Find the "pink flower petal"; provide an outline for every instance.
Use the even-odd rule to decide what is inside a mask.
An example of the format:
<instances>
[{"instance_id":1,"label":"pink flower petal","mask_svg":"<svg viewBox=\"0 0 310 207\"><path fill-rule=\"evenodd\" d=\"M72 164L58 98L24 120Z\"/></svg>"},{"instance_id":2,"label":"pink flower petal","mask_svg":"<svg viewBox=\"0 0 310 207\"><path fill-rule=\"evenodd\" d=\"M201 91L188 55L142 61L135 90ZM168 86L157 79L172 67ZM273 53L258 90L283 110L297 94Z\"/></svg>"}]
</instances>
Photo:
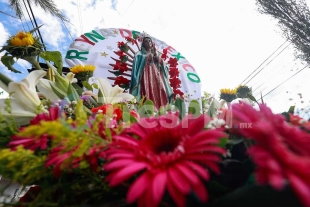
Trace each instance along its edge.
<instances>
[{"instance_id":1,"label":"pink flower petal","mask_svg":"<svg viewBox=\"0 0 310 207\"><path fill-rule=\"evenodd\" d=\"M158 206L160 202L161 201L165 191L167 183L167 175L166 171L161 171L154 176L152 186L152 197L153 197L152 201L154 204L154 206Z\"/></svg>"},{"instance_id":2,"label":"pink flower petal","mask_svg":"<svg viewBox=\"0 0 310 207\"><path fill-rule=\"evenodd\" d=\"M301 202L305 207L309 207L310 205L310 183L306 183L298 177L292 173L288 173L288 176L290 183L291 186L299 198Z\"/></svg>"},{"instance_id":3,"label":"pink flower petal","mask_svg":"<svg viewBox=\"0 0 310 207\"><path fill-rule=\"evenodd\" d=\"M198 185L193 186L193 190L194 192L200 200L202 202L207 202L208 196L208 194L205 186L202 182L200 183L196 184Z\"/></svg>"},{"instance_id":4,"label":"pink flower petal","mask_svg":"<svg viewBox=\"0 0 310 207\"><path fill-rule=\"evenodd\" d=\"M198 176L197 176L195 171L194 171L184 163L182 162L183 163L179 163L175 164L175 166L182 174L183 172L184 177L186 177L186 179L190 182L191 186L196 185L200 182L201 182Z\"/></svg>"},{"instance_id":5,"label":"pink flower petal","mask_svg":"<svg viewBox=\"0 0 310 207\"><path fill-rule=\"evenodd\" d=\"M111 179L110 182L110 186L113 186L111 187L118 185L123 182L130 178L131 177L136 173L147 167L147 164L145 163L141 163L137 162L137 163L129 165L130 166L125 167L117 172Z\"/></svg>"},{"instance_id":6,"label":"pink flower petal","mask_svg":"<svg viewBox=\"0 0 310 207\"><path fill-rule=\"evenodd\" d=\"M123 136L113 136L113 139L116 141L120 141L125 142L132 145L136 146L138 145L137 141L131 138Z\"/></svg>"},{"instance_id":7,"label":"pink flower petal","mask_svg":"<svg viewBox=\"0 0 310 207\"><path fill-rule=\"evenodd\" d=\"M138 177L133 183L130 187L126 196L126 200L128 203L132 203L136 201L150 185L151 184L151 180L149 175L146 173L144 173Z\"/></svg>"},{"instance_id":8,"label":"pink flower petal","mask_svg":"<svg viewBox=\"0 0 310 207\"><path fill-rule=\"evenodd\" d=\"M114 160L109 163L105 164L104 166L104 170L107 171L116 170L116 169L128 166L128 165L136 163L136 161L132 159L121 159L117 160Z\"/></svg>"},{"instance_id":9,"label":"pink flower petal","mask_svg":"<svg viewBox=\"0 0 310 207\"><path fill-rule=\"evenodd\" d=\"M186 203L186 196L184 196L184 194L178 189L179 188L175 186L174 183L169 180L168 179L167 186L169 194L172 198L177 206L180 207L185 207Z\"/></svg>"},{"instance_id":10,"label":"pink flower petal","mask_svg":"<svg viewBox=\"0 0 310 207\"><path fill-rule=\"evenodd\" d=\"M184 178L182 173L176 168L172 166L168 168L168 174L169 182L172 182L179 190L180 191L184 194L188 194L190 191L190 186L186 179Z\"/></svg>"},{"instance_id":11,"label":"pink flower petal","mask_svg":"<svg viewBox=\"0 0 310 207\"><path fill-rule=\"evenodd\" d=\"M196 147L191 148L185 152L189 154L191 153L204 152L211 152L215 153L224 154L226 151L222 148L218 146L210 145L205 146L201 145L203 146L197 147Z\"/></svg>"},{"instance_id":12,"label":"pink flower petal","mask_svg":"<svg viewBox=\"0 0 310 207\"><path fill-rule=\"evenodd\" d=\"M210 178L209 174L207 170L208 169L203 168L202 166L195 163L193 162L187 161L183 163L185 164L190 168L194 170L197 174L205 180L209 180Z\"/></svg>"}]
</instances>

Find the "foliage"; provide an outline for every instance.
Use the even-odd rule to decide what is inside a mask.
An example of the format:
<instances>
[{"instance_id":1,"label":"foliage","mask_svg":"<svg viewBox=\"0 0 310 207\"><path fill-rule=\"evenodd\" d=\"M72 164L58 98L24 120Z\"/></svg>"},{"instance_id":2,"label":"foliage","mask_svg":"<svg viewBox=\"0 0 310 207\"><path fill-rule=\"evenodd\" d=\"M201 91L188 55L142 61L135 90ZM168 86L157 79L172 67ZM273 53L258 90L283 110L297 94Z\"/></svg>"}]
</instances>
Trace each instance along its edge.
<instances>
[{"instance_id":1,"label":"foliage","mask_svg":"<svg viewBox=\"0 0 310 207\"><path fill-rule=\"evenodd\" d=\"M269 15L276 19L284 37L293 44L297 51L296 53L296 57L309 63L310 63L310 38L309 34L310 22L310 13L309 9L305 0L272 0L274 1L266 0L256 0L256 3L261 13Z\"/></svg>"}]
</instances>

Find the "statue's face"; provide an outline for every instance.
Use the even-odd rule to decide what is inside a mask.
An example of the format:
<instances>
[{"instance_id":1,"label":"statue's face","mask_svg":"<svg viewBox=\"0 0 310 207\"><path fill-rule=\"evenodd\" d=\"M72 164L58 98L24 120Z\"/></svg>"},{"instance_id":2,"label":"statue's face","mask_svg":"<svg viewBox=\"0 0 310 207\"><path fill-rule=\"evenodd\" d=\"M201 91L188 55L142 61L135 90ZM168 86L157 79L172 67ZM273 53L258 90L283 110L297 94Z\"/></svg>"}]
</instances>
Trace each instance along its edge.
<instances>
[{"instance_id":1,"label":"statue's face","mask_svg":"<svg viewBox=\"0 0 310 207\"><path fill-rule=\"evenodd\" d=\"M149 38L144 38L143 43L144 46L146 50L150 50L148 49L152 48L152 40Z\"/></svg>"}]
</instances>

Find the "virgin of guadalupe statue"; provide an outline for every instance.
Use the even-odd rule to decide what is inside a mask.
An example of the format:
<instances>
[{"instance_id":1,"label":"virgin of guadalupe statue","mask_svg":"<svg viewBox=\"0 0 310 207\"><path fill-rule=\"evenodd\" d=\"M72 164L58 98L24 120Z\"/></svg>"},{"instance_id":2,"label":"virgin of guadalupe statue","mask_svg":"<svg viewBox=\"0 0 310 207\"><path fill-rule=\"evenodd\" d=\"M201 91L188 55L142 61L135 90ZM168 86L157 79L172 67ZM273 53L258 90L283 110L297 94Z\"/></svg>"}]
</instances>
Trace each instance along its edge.
<instances>
[{"instance_id":1,"label":"virgin of guadalupe statue","mask_svg":"<svg viewBox=\"0 0 310 207\"><path fill-rule=\"evenodd\" d=\"M147 101L147 99L152 100L156 109L159 109L160 107L172 102L174 96L173 91L170 85L169 80L169 72L168 68L163 60L159 55L155 48L151 37L146 34L144 34L142 38L141 49L136 53L134 57L132 69L131 80L129 91L132 95L136 97L137 101L144 97Z\"/></svg>"}]
</instances>

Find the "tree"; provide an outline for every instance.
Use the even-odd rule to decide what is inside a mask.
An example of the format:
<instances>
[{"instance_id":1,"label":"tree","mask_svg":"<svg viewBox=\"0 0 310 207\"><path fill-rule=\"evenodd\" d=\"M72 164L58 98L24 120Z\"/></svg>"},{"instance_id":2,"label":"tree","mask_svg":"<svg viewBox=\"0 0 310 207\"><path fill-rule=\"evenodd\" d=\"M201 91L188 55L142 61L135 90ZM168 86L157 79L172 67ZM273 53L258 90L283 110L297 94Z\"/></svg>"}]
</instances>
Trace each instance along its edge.
<instances>
[{"instance_id":1,"label":"tree","mask_svg":"<svg viewBox=\"0 0 310 207\"><path fill-rule=\"evenodd\" d=\"M309 63L310 63L310 12L305 0L256 0L256 4L259 8L260 13L270 15L278 21L278 24L283 33L283 36L289 41L290 41L297 50L295 54L296 57Z\"/></svg>"},{"instance_id":2,"label":"tree","mask_svg":"<svg viewBox=\"0 0 310 207\"><path fill-rule=\"evenodd\" d=\"M16 13L16 15L20 18L23 16L22 7L25 6L25 1L27 1L28 5L34 4L40 7L45 11L50 13L55 16L59 18L63 21L67 21L67 20L61 12L56 6L53 0L9 0L9 3L11 7Z\"/></svg>"}]
</instances>

